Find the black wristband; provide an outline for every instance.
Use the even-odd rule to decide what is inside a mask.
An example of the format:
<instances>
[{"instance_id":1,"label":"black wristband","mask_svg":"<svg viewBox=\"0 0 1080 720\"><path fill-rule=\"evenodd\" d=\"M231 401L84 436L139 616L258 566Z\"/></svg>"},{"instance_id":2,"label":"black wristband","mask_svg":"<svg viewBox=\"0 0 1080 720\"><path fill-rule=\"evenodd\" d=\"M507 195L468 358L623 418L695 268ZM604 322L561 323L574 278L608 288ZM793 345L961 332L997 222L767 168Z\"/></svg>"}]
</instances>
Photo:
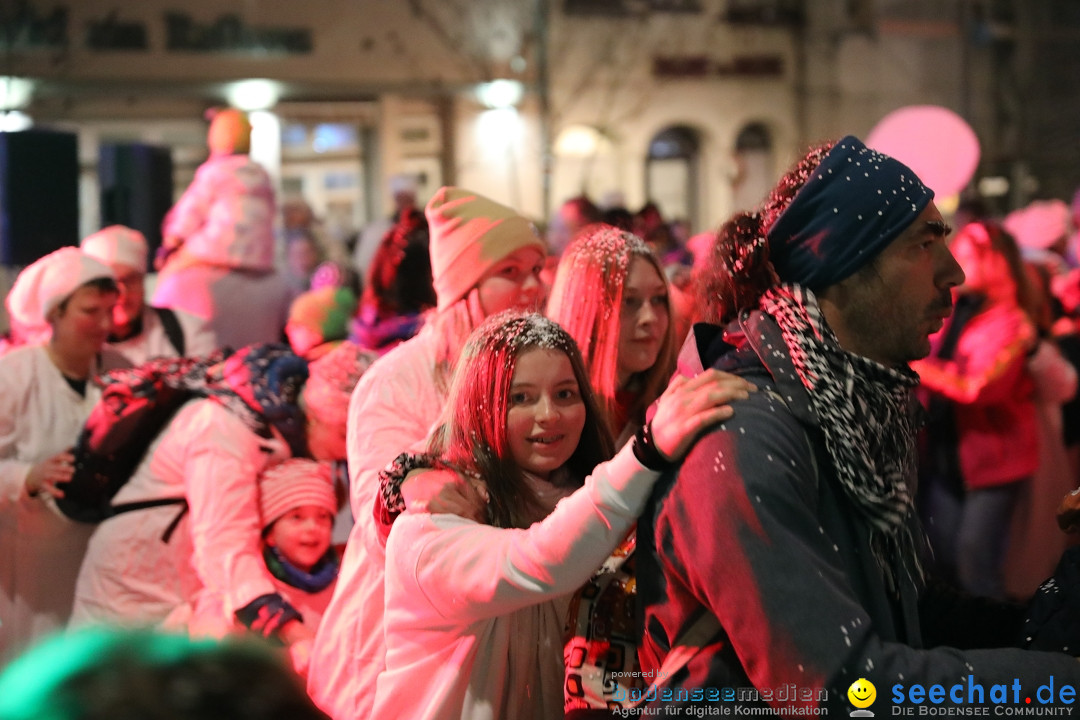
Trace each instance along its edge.
<instances>
[{"instance_id":1,"label":"black wristband","mask_svg":"<svg viewBox=\"0 0 1080 720\"><path fill-rule=\"evenodd\" d=\"M675 467L678 463L666 459L656 447L651 430L651 423L647 422L638 430L632 441L632 450L636 458L643 466L652 471L661 472Z\"/></svg>"}]
</instances>

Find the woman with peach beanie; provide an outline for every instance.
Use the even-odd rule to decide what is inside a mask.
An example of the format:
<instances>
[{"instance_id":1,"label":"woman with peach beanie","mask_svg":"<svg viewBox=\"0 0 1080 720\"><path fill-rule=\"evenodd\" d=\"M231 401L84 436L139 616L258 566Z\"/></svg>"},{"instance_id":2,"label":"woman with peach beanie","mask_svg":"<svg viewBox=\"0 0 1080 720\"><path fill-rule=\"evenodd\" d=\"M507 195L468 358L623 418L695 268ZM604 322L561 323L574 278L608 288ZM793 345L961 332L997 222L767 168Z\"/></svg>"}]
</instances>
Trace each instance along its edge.
<instances>
[{"instance_id":1,"label":"woman with peach beanie","mask_svg":"<svg viewBox=\"0 0 1080 720\"><path fill-rule=\"evenodd\" d=\"M372 516L379 471L402 452L422 445L444 406L454 365L468 335L489 316L509 308L537 308L545 295L539 278L547 248L529 221L511 209L471 191L445 186L429 202L425 212L429 225L432 274L438 302L420 333L377 360L358 385L351 400L348 427L348 460L351 484L351 506L356 523L350 535L335 595L325 615L313 648L308 689L315 701L334 718L360 718L370 715L377 674L383 669L385 650L382 631L385 548Z\"/></svg>"}]
</instances>

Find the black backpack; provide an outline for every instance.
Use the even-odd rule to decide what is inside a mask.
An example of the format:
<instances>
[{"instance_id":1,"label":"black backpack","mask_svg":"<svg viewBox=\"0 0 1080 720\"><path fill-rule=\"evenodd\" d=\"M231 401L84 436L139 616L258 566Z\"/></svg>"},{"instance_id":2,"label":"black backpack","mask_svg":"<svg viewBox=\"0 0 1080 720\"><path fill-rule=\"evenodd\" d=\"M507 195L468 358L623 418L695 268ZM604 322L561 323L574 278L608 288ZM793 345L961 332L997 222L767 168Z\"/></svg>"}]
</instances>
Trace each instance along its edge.
<instances>
[{"instance_id":1,"label":"black backpack","mask_svg":"<svg viewBox=\"0 0 1080 720\"><path fill-rule=\"evenodd\" d=\"M227 351L218 351L205 358L183 358L153 361L136 368L109 372L101 381L104 385L102 396L85 423L74 448L75 468L71 481L59 486L66 494L55 501L58 507L68 518L85 523L96 523L124 512L166 505L187 503L183 497L165 498L113 505L112 499L134 473L150 445L181 407L189 400L203 395L204 383L192 379L205 376L205 369L225 359Z\"/></svg>"}]
</instances>

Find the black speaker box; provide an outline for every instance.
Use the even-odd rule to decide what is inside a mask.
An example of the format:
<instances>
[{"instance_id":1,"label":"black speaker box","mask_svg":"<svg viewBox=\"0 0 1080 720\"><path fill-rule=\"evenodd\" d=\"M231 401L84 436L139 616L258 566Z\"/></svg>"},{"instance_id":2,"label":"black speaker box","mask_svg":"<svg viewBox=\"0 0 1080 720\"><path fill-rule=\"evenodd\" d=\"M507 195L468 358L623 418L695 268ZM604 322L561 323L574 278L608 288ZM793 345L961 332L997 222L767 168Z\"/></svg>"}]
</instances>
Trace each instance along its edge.
<instances>
[{"instance_id":1,"label":"black speaker box","mask_svg":"<svg viewBox=\"0 0 1080 720\"><path fill-rule=\"evenodd\" d=\"M133 228L143 233L149 245L151 262L162 240L161 229L163 219L173 203L173 167L170 148L134 143L101 144L99 158L100 210L102 227L119 224Z\"/></svg>"},{"instance_id":2,"label":"black speaker box","mask_svg":"<svg viewBox=\"0 0 1080 720\"><path fill-rule=\"evenodd\" d=\"M33 129L19 132L0 132L0 265L24 266L64 246L77 245L79 239L78 178L79 172L76 134Z\"/></svg>"}]
</instances>

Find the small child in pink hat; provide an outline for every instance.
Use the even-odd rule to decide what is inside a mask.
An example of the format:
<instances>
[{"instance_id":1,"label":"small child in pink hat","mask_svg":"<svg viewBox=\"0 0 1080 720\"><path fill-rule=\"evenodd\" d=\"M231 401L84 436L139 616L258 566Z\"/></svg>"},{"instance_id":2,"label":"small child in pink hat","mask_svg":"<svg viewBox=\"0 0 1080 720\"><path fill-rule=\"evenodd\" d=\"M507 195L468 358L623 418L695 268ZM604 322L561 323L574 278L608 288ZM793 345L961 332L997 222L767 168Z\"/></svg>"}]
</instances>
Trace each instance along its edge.
<instances>
[{"instance_id":1,"label":"small child in pink hat","mask_svg":"<svg viewBox=\"0 0 1080 720\"><path fill-rule=\"evenodd\" d=\"M330 464L302 458L292 458L266 470L259 479L260 507L264 560L278 592L262 596L244 610L254 607L258 614L267 618L265 628L267 637L278 637L270 632L270 625L280 626L298 620L314 635L335 588L340 559L331 544L331 535L338 504ZM242 623L227 610L223 598L205 589L196 596L191 606L180 606L162 625L170 630L185 625L191 635L219 637L235 632L243 632L246 623L257 633L264 627L257 620ZM302 676L306 671L311 640L303 639L288 646L294 669Z\"/></svg>"}]
</instances>

